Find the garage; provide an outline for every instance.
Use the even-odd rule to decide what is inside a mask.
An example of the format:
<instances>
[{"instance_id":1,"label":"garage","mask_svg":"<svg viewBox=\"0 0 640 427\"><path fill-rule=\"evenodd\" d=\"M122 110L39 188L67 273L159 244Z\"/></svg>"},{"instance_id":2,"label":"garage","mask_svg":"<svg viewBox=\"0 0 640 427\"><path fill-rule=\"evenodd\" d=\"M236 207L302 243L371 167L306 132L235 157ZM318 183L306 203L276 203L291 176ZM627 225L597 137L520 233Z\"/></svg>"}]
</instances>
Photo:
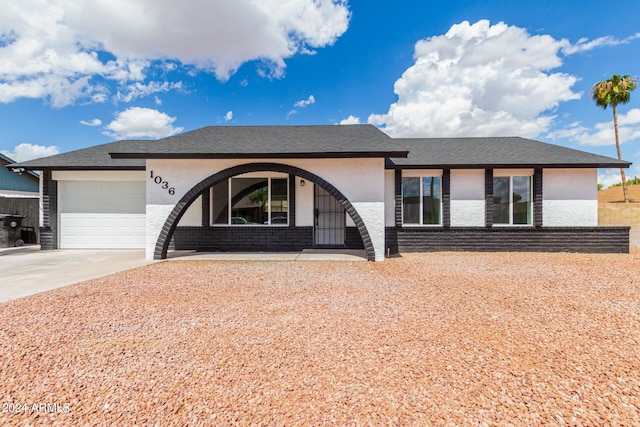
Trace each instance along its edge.
<instances>
[{"instance_id":1,"label":"garage","mask_svg":"<svg viewBox=\"0 0 640 427\"><path fill-rule=\"evenodd\" d=\"M145 247L146 238L145 205L145 181L59 181L60 225L60 248L65 249L141 249Z\"/></svg>"}]
</instances>

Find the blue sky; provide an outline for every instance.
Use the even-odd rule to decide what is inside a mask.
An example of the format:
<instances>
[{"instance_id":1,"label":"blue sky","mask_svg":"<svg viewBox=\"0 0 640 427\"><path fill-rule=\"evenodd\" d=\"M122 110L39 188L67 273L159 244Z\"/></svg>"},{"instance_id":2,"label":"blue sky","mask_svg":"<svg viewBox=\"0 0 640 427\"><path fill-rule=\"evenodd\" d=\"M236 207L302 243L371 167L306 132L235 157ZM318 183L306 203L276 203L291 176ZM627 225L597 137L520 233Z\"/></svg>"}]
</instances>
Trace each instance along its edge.
<instances>
[{"instance_id":1,"label":"blue sky","mask_svg":"<svg viewBox=\"0 0 640 427\"><path fill-rule=\"evenodd\" d=\"M611 110L598 109L587 93L593 84L616 73L637 76L640 47L640 3L628 2L622 11L595 1L432 1L231 0L112 0L108 2L71 2L60 0L0 0L0 141L0 152L20 161L122 139L157 138L210 125L274 125L371 123L395 137L498 136L522 136L615 157ZM619 107L623 156L634 163L627 175L640 175L640 90L627 105ZM607 186L620 178L617 170L600 171L599 180Z\"/></svg>"}]
</instances>

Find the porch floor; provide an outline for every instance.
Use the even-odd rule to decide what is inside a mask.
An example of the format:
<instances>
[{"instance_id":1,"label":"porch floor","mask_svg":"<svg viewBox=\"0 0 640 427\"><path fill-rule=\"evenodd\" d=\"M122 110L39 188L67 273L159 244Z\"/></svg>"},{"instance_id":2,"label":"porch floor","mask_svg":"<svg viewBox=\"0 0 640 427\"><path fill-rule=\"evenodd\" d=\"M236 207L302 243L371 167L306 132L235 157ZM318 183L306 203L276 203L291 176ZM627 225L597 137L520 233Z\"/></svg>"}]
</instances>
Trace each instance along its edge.
<instances>
[{"instance_id":1,"label":"porch floor","mask_svg":"<svg viewBox=\"0 0 640 427\"><path fill-rule=\"evenodd\" d=\"M333 249L306 249L296 252L201 252L190 250L181 250L169 251L167 255L167 261L178 260L182 261L189 260L239 261L347 261L354 262L367 261L365 250Z\"/></svg>"}]
</instances>

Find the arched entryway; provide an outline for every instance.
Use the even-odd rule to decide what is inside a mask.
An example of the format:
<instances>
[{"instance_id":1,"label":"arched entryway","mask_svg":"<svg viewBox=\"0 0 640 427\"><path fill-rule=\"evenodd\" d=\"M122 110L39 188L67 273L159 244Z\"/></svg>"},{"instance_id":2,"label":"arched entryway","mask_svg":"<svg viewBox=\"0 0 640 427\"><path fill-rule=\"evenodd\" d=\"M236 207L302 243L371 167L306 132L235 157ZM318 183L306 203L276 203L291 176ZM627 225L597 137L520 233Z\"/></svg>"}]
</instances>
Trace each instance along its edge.
<instances>
[{"instance_id":1,"label":"arched entryway","mask_svg":"<svg viewBox=\"0 0 640 427\"><path fill-rule=\"evenodd\" d=\"M293 166L275 163L250 163L232 167L214 174L203 180L188 191L174 207L164 223L155 246L154 259L166 259L170 241L180 220L189 207L195 200L212 186L226 179L239 175L252 172L278 172L294 175L313 183L325 190L339 202L350 216L357 228L365 248L367 260L375 261L375 254L373 244L364 222L350 201L334 186L322 178L306 170Z\"/></svg>"}]
</instances>

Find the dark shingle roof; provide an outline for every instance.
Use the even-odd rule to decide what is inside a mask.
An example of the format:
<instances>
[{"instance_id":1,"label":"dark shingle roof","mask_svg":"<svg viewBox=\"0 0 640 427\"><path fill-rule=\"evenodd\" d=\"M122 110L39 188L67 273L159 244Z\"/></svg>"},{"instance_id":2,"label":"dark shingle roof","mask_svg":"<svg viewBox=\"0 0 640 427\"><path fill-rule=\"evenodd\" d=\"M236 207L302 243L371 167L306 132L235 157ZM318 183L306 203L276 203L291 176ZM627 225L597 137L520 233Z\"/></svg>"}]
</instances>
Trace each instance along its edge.
<instances>
[{"instance_id":1,"label":"dark shingle roof","mask_svg":"<svg viewBox=\"0 0 640 427\"><path fill-rule=\"evenodd\" d=\"M323 126L220 126L208 127L154 141L127 140L114 142L12 165L32 170L144 170L146 158L285 158L306 157L310 158L345 157L388 157L387 168L452 168L517 167L587 167L591 168L630 167L629 162L528 139L516 137L440 138L392 139L372 125L355 125L343 126L327 125Z\"/></svg>"},{"instance_id":2,"label":"dark shingle roof","mask_svg":"<svg viewBox=\"0 0 640 427\"><path fill-rule=\"evenodd\" d=\"M524 138L516 137L479 137L475 138L412 138L394 139L409 151L409 156L405 158L392 158L387 163L388 168L451 168L496 167L587 167L592 168L629 167L631 163L626 161Z\"/></svg>"},{"instance_id":3,"label":"dark shingle roof","mask_svg":"<svg viewBox=\"0 0 640 427\"><path fill-rule=\"evenodd\" d=\"M52 156L19 163L11 166L16 167L21 167L32 170L43 170L47 169L64 170L145 170L145 161L140 159L112 159L108 152L113 150L117 150L124 146L136 141L123 140L77 150Z\"/></svg>"},{"instance_id":4,"label":"dark shingle roof","mask_svg":"<svg viewBox=\"0 0 640 427\"><path fill-rule=\"evenodd\" d=\"M129 143L111 151L113 158L288 158L309 157L314 158L343 157L406 157L406 150L399 144L394 144L391 138L372 125L316 125L314 126L210 126L152 142L140 141Z\"/></svg>"}]
</instances>

